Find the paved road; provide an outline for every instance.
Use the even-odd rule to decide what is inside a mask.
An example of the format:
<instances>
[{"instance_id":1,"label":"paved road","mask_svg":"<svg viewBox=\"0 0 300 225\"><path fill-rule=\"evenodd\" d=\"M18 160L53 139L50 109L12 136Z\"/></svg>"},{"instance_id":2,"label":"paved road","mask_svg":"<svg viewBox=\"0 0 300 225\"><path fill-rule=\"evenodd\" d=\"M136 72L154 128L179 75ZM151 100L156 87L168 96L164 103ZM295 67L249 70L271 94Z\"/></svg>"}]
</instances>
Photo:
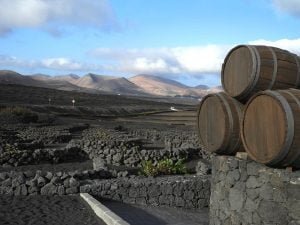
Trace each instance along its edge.
<instances>
[{"instance_id":1,"label":"paved road","mask_svg":"<svg viewBox=\"0 0 300 225\"><path fill-rule=\"evenodd\" d=\"M200 211L188 210L174 208L164 207L146 206L142 206L132 205L111 201L107 201L101 200L102 205L103 204L132 225L209 225L208 218L208 208Z\"/></svg>"}]
</instances>

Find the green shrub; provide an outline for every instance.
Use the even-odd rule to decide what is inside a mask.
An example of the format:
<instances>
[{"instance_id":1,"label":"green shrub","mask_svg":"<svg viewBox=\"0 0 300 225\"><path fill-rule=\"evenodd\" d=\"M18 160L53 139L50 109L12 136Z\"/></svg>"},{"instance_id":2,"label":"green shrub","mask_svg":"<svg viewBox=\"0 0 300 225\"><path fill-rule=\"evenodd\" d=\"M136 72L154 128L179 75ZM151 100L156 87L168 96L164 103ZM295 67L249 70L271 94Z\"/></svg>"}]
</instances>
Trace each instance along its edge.
<instances>
[{"instance_id":1,"label":"green shrub","mask_svg":"<svg viewBox=\"0 0 300 225\"><path fill-rule=\"evenodd\" d=\"M186 174L188 171L185 165L184 164L184 159L180 159L174 164L173 168L173 172L176 174Z\"/></svg>"},{"instance_id":2,"label":"green shrub","mask_svg":"<svg viewBox=\"0 0 300 225\"><path fill-rule=\"evenodd\" d=\"M142 163L141 174L143 175L150 176L154 176L158 175L158 171L157 167L155 167L153 163L151 162L153 161L148 160L150 161L143 161Z\"/></svg>"},{"instance_id":3,"label":"green shrub","mask_svg":"<svg viewBox=\"0 0 300 225\"><path fill-rule=\"evenodd\" d=\"M8 152L13 153L17 152L20 150L15 146L10 144L6 144L4 147L4 152Z\"/></svg>"},{"instance_id":4,"label":"green shrub","mask_svg":"<svg viewBox=\"0 0 300 225\"><path fill-rule=\"evenodd\" d=\"M162 174L173 174L174 165L173 160L169 159L164 159L166 160L162 160L158 162L157 167L158 171Z\"/></svg>"},{"instance_id":5,"label":"green shrub","mask_svg":"<svg viewBox=\"0 0 300 225\"><path fill-rule=\"evenodd\" d=\"M181 159L174 163L173 160L169 159L166 159L159 161L156 166L154 165L152 161L143 161L142 163L141 174L148 176L166 175L179 174L185 174L187 173L187 169L184 164L184 159Z\"/></svg>"}]
</instances>

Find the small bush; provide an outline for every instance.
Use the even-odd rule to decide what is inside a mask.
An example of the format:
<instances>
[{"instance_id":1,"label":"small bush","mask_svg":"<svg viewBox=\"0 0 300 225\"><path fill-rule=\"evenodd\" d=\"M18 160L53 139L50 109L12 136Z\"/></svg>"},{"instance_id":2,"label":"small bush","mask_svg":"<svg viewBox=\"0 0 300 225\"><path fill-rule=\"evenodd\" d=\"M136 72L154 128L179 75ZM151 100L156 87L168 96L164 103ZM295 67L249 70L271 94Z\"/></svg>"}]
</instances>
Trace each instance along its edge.
<instances>
[{"instance_id":1,"label":"small bush","mask_svg":"<svg viewBox=\"0 0 300 225\"><path fill-rule=\"evenodd\" d=\"M151 162L153 161L143 161L142 163L141 174L143 175L150 176L154 176L158 175L158 171L159 172L157 168L158 167L155 167L153 163Z\"/></svg>"},{"instance_id":2,"label":"small bush","mask_svg":"<svg viewBox=\"0 0 300 225\"><path fill-rule=\"evenodd\" d=\"M187 169L184 164L183 161L185 160L181 159L174 163L173 160L169 159L165 159L160 161L159 161L156 166L154 165L152 161L143 161L142 163L141 174L148 176L166 175L181 174L185 174L187 173Z\"/></svg>"},{"instance_id":3,"label":"small bush","mask_svg":"<svg viewBox=\"0 0 300 225\"><path fill-rule=\"evenodd\" d=\"M169 159L164 159L166 160L162 160L158 162L157 167L158 171L162 174L173 174L173 168L174 170L173 166L174 166L173 160Z\"/></svg>"},{"instance_id":4,"label":"small bush","mask_svg":"<svg viewBox=\"0 0 300 225\"><path fill-rule=\"evenodd\" d=\"M38 115L30 110L26 108L20 107L8 107L0 109L0 119L7 122L18 122L25 123L36 122L38 119Z\"/></svg>"},{"instance_id":5,"label":"small bush","mask_svg":"<svg viewBox=\"0 0 300 225\"><path fill-rule=\"evenodd\" d=\"M19 149L15 146L10 144L6 144L4 147L4 151L7 152L14 153L19 151Z\"/></svg>"}]
</instances>

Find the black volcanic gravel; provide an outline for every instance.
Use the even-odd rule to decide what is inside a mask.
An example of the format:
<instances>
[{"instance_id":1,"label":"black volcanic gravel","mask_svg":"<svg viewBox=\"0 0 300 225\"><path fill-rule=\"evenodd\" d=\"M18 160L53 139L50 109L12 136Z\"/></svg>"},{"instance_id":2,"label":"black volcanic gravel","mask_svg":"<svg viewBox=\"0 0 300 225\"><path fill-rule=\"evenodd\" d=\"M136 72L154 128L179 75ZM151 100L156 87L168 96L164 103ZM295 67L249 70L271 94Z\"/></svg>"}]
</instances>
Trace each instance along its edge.
<instances>
[{"instance_id":1,"label":"black volcanic gravel","mask_svg":"<svg viewBox=\"0 0 300 225\"><path fill-rule=\"evenodd\" d=\"M0 224L3 225L86 225L105 225L105 223L97 217L87 204L78 196L20 196L16 197L8 196L0 196Z\"/></svg>"}]
</instances>

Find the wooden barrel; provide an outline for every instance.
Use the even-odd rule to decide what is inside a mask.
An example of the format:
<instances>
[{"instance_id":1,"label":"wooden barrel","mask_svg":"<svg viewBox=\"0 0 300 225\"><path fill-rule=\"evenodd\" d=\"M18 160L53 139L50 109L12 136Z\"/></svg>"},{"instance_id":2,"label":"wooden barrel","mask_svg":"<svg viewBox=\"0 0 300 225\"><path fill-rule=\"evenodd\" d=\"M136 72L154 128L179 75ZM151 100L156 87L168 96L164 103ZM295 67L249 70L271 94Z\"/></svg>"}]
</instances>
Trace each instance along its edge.
<instances>
[{"instance_id":1,"label":"wooden barrel","mask_svg":"<svg viewBox=\"0 0 300 225\"><path fill-rule=\"evenodd\" d=\"M283 167L291 166L300 167L300 90L292 89L287 90L273 91L270 90L259 92L250 99L246 105L241 124L241 134L244 147L252 159L256 161L270 166Z\"/></svg>"},{"instance_id":2,"label":"wooden barrel","mask_svg":"<svg viewBox=\"0 0 300 225\"><path fill-rule=\"evenodd\" d=\"M265 46L243 45L239 45L232 49L227 55L224 61L222 68L221 76L223 89L231 96L243 102L247 101L252 95L261 90L274 89L281 89L296 88L300 87L300 60L298 56L285 50L273 47Z\"/></svg>"},{"instance_id":3,"label":"wooden barrel","mask_svg":"<svg viewBox=\"0 0 300 225\"><path fill-rule=\"evenodd\" d=\"M242 111L243 105L236 100L221 91L220 93L210 94L204 97L200 103L197 114L197 123L200 143L206 151L229 155L234 154L238 151L243 151L242 144L240 136L240 120L242 116Z\"/></svg>"}]
</instances>

